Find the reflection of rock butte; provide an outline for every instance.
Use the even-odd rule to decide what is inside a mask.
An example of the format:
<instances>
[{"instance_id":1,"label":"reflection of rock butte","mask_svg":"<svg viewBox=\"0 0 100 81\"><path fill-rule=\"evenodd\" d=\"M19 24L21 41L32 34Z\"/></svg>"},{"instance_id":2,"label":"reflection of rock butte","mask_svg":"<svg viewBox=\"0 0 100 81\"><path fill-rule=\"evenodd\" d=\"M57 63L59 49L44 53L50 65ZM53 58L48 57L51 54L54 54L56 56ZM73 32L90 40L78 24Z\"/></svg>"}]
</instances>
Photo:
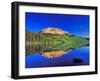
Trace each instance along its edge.
<instances>
[{"instance_id":1,"label":"reflection of rock butte","mask_svg":"<svg viewBox=\"0 0 100 81\"><path fill-rule=\"evenodd\" d=\"M47 58L54 58L59 57L65 54L66 54L66 52L62 50L57 51L47 52L42 53L42 57L43 56ZM69 52L68 50L67 53Z\"/></svg>"}]
</instances>

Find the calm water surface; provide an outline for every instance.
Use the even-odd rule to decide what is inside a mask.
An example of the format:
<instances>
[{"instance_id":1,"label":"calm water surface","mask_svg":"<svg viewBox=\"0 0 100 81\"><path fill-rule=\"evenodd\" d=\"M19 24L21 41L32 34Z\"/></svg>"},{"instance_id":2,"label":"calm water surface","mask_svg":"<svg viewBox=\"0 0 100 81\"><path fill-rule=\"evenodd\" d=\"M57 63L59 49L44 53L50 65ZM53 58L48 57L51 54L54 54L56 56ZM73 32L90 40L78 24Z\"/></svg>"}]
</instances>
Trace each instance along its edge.
<instances>
[{"instance_id":1,"label":"calm water surface","mask_svg":"<svg viewBox=\"0 0 100 81\"><path fill-rule=\"evenodd\" d=\"M88 47L83 47L74 49L70 51L64 53L62 51L59 52L64 54L59 55L61 54L58 54L58 57L57 55L55 56L52 55L51 57L49 56L44 55L46 54L50 54L51 55L50 53L45 53L45 54L41 53L35 53L26 55L25 62L25 67L28 68L35 68L39 67L37 68L42 67L51 67L66 66L70 66L85 65L89 65L89 47L87 46Z\"/></svg>"}]
</instances>

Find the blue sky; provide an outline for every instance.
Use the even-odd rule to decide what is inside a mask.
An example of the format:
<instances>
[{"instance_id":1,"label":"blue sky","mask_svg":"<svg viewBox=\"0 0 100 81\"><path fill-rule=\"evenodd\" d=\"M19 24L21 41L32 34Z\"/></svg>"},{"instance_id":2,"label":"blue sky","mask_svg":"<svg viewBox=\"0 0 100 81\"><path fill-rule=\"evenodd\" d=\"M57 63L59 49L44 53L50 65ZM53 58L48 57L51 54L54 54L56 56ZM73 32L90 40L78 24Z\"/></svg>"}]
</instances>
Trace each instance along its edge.
<instances>
[{"instance_id":1,"label":"blue sky","mask_svg":"<svg viewBox=\"0 0 100 81\"><path fill-rule=\"evenodd\" d=\"M71 33L71 34L83 37L89 37L89 16L87 15L81 15L65 14L56 14L44 13L40 13L26 12L25 15L25 22L26 30L29 31L34 32L38 32L45 28L51 27L54 28L59 28L63 30L64 31Z\"/></svg>"}]
</instances>

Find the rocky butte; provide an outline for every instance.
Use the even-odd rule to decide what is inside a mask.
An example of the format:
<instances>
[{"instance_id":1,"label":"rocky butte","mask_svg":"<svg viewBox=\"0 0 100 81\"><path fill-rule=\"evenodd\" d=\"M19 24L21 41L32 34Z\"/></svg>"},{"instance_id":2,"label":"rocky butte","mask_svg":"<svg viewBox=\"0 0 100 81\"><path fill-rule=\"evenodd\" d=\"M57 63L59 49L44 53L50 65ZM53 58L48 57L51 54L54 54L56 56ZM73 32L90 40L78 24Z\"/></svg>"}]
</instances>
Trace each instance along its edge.
<instances>
[{"instance_id":1,"label":"rocky butte","mask_svg":"<svg viewBox=\"0 0 100 81\"><path fill-rule=\"evenodd\" d=\"M56 28L49 27L44 29L40 32L43 33L48 33L53 34L62 35L69 34L69 33L62 30L58 28Z\"/></svg>"}]
</instances>

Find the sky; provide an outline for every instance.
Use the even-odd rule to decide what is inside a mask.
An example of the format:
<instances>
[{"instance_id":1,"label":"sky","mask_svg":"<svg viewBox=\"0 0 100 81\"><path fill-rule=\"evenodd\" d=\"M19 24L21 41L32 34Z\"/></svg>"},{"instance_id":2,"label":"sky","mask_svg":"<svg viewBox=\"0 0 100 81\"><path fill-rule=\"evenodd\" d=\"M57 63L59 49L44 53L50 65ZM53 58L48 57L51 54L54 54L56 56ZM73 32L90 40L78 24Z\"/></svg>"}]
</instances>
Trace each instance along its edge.
<instances>
[{"instance_id":1,"label":"sky","mask_svg":"<svg viewBox=\"0 0 100 81\"><path fill-rule=\"evenodd\" d=\"M83 15L67 14L58 14L44 13L40 13L26 12L25 15L25 21L26 31L37 32L41 31L42 29L50 27L55 28L59 28L66 32L70 32L68 33L75 35L82 37L89 37L89 15Z\"/></svg>"}]
</instances>

